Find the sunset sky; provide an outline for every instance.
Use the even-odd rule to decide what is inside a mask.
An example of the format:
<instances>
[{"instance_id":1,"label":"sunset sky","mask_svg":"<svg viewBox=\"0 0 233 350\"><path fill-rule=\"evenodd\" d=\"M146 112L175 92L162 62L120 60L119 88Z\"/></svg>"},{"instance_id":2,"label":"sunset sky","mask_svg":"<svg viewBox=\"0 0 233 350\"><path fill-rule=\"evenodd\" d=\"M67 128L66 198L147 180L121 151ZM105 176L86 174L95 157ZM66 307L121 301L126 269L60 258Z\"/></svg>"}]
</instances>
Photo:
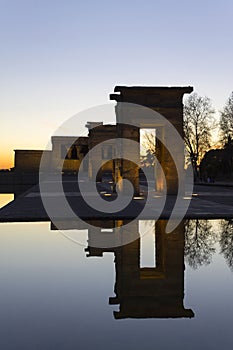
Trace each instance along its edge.
<instances>
[{"instance_id":1,"label":"sunset sky","mask_svg":"<svg viewBox=\"0 0 233 350\"><path fill-rule=\"evenodd\" d=\"M13 167L13 149L43 149L54 131L68 118L84 109L109 102L109 93L113 92L114 85L194 86L196 93L210 97L216 110L220 110L233 90L233 47L232 43L233 23L232 19L233 9L233 0L197 0L192 2L180 0L148 0L140 1L134 0L102 1L56 0L0 0L0 41L1 45L0 66L1 91L0 98L1 113L0 168ZM86 120L80 120L80 126L85 124ZM79 128L77 136L83 131Z\"/></svg>"}]
</instances>

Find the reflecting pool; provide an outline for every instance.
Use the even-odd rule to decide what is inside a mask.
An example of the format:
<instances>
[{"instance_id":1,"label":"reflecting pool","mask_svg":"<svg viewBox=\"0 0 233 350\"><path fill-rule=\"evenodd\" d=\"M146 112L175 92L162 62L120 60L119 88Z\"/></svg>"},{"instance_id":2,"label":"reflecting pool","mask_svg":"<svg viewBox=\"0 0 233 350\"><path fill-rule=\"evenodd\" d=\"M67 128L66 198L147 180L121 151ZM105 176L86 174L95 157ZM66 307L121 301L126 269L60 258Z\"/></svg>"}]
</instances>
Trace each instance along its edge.
<instances>
[{"instance_id":1,"label":"reflecting pool","mask_svg":"<svg viewBox=\"0 0 233 350\"><path fill-rule=\"evenodd\" d=\"M10 194L0 193L0 208L4 207L5 205L14 200L14 194Z\"/></svg>"},{"instance_id":2,"label":"reflecting pool","mask_svg":"<svg viewBox=\"0 0 233 350\"><path fill-rule=\"evenodd\" d=\"M32 223L0 223L0 348L5 350L12 349L46 349L164 349L231 349L233 340L232 326L233 322L233 220L184 220L175 231L169 234L165 233L166 220L156 221L132 221L131 228L140 237L126 245L112 248L96 248L91 244L94 233L83 226L77 233L64 224L64 232L59 232L50 222ZM108 226L102 234L110 235L112 231Z\"/></svg>"}]
</instances>

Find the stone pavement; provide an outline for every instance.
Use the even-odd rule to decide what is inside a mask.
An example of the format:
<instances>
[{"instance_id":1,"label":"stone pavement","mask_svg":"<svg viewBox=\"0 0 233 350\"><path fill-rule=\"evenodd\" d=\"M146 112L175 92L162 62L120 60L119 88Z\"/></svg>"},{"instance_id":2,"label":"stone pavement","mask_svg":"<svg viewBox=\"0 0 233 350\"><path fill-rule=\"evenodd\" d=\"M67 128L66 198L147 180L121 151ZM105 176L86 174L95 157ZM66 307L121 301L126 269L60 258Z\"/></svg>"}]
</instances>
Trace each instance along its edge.
<instances>
[{"instance_id":1,"label":"stone pavement","mask_svg":"<svg viewBox=\"0 0 233 350\"><path fill-rule=\"evenodd\" d=\"M126 208L114 214L105 214L90 207L84 200L80 194L76 179L68 178L63 181L63 186L67 201L75 214L81 218L86 220L95 219L132 219L139 215L139 219L155 219L160 211L162 204L162 198L154 191L150 187L147 200L148 205L146 213L140 214L144 207L146 200L143 196L134 198ZM221 186L210 185L199 185L195 186L189 207L184 217L192 219L197 218L215 219L220 218L233 218L233 187ZM44 208L40 194L39 186L36 185L18 197L0 210L0 222L37 221L49 221L50 219ZM49 190L44 194L52 206L56 206L57 201L60 197L61 193L56 191L56 178L48 180L49 186ZM176 200L176 196L167 196L165 205L159 219L168 219L173 211ZM103 184L99 183L97 187L100 195L110 203L115 197L110 192L110 184ZM189 201L190 197L184 196L177 207L176 213L176 217L183 216L183 208ZM69 219L66 214L64 217L64 211L62 207L57 207L56 214L56 219ZM97 196L88 190L88 182L86 182L86 194L92 202Z\"/></svg>"}]
</instances>

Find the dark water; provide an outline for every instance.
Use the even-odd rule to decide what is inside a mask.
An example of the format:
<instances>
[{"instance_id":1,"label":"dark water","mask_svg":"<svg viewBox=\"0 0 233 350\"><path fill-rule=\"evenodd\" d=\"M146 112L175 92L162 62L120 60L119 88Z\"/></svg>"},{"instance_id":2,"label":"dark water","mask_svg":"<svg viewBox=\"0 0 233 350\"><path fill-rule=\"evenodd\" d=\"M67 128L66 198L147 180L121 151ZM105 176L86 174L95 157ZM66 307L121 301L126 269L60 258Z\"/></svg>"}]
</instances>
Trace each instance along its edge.
<instances>
[{"instance_id":1,"label":"dark water","mask_svg":"<svg viewBox=\"0 0 233 350\"><path fill-rule=\"evenodd\" d=\"M231 349L233 340L233 223L222 220L215 221L193 220L181 224L179 228L171 234L164 233L165 222L144 222L136 223L141 234L147 233L145 237L131 243L126 246L104 252L99 249L89 248L86 252L88 235L87 230L79 231L79 238L69 230L62 232L50 229L50 223L16 223L0 224L0 349L39 349L227 349Z\"/></svg>"}]
</instances>

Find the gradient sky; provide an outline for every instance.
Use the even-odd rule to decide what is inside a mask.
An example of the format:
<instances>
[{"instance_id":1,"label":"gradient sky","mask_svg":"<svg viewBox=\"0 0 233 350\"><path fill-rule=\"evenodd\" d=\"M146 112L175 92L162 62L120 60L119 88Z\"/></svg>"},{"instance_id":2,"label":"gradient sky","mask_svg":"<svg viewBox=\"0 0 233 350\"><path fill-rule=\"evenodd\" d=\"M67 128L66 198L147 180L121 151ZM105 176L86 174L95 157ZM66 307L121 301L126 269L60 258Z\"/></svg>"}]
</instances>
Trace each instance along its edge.
<instances>
[{"instance_id":1,"label":"gradient sky","mask_svg":"<svg viewBox=\"0 0 233 350\"><path fill-rule=\"evenodd\" d=\"M102 1L54 0L0 0L0 43L1 47L0 66L1 91L0 95L1 117L0 158L0 168L13 166L13 149L43 149L56 128L69 117L87 108L109 102L108 96L113 90L115 85L148 85L181 86L192 85L199 94L210 97L217 111L221 109L233 89L233 47L232 43L233 23L232 19L233 9L233 0L198 0L191 2L180 0L146 0L142 1L132 0ZM86 123L80 119L80 125Z\"/></svg>"}]
</instances>

